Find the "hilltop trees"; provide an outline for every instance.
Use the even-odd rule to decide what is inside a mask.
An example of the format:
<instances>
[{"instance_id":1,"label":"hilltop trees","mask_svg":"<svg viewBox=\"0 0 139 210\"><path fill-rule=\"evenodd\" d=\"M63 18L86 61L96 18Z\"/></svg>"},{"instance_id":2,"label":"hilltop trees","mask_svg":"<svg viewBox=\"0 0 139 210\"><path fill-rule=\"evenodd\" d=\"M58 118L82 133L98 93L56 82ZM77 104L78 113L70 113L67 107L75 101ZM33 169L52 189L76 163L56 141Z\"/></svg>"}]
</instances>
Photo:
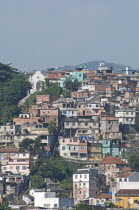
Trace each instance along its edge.
<instances>
[{"instance_id":1,"label":"hilltop trees","mask_svg":"<svg viewBox=\"0 0 139 210\"><path fill-rule=\"evenodd\" d=\"M20 110L18 106L18 102L23 98L26 96L27 92L31 87L30 83L27 81L26 80L23 74L21 73L16 69L11 67L10 64L4 64L0 63L0 123L2 123L11 122L13 118L19 114Z\"/></svg>"}]
</instances>

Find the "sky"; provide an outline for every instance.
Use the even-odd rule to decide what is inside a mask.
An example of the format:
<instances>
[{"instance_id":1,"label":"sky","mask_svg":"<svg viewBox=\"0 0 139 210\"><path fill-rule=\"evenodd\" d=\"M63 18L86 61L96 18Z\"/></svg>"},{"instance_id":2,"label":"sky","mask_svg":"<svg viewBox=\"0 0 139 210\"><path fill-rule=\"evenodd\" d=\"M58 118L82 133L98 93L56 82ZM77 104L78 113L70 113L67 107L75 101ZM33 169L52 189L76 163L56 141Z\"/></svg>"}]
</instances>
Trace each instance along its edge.
<instances>
[{"instance_id":1,"label":"sky","mask_svg":"<svg viewBox=\"0 0 139 210\"><path fill-rule=\"evenodd\" d=\"M63 66L67 64L72 65L78 64L89 61L99 60L103 60L120 64L129 65L135 68L139 67L139 27L138 23L139 19L139 14L138 10L139 6L139 0L88 0L9 0L0 0L0 62L5 63L10 63L15 67L24 70L30 71L36 69L45 69L49 67L54 67Z\"/></svg>"}]
</instances>

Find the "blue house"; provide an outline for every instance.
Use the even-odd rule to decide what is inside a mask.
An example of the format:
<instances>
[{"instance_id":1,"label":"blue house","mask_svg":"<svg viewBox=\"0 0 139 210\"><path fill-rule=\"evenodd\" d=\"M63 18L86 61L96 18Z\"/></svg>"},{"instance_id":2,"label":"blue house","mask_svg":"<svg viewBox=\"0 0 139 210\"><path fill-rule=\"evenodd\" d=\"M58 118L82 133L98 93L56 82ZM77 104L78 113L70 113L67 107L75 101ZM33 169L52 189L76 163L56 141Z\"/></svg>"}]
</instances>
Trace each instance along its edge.
<instances>
[{"instance_id":1,"label":"blue house","mask_svg":"<svg viewBox=\"0 0 139 210\"><path fill-rule=\"evenodd\" d=\"M64 82L65 82L67 78L70 78L73 82L76 78L80 83L84 78L84 76L83 72L77 71L71 71L69 77L66 77L61 78L59 83L61 88L64 88Z\"/></svg>"}]
</instances>

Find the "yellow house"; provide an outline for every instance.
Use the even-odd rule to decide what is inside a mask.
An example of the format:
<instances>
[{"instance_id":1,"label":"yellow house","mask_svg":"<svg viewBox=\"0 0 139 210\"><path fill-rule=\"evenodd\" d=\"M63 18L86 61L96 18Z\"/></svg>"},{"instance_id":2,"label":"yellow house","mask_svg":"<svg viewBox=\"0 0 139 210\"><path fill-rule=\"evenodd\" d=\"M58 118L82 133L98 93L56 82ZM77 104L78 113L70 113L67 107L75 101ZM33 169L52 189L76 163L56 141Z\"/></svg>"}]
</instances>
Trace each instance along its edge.
<instances>
[{"instance_id":1,"label":"yellow house","mask_svg":"<svg viewBox=\"0 0 139 210\"><path fill-rule=\"evenodd\" d=\"M115 205L120 206L122 206L124 208L139 208L139 190L129 189L122 189L124 190L119 190L115 195Z\"/></svg>"},{"instance_id":2,"label":"yellow house","mask_svg":"<svg viewBox=\"0 0 139 210\"><path fill-rule=\"evenodd\" d=\"M89 142L88 144L88 148L89 160L99 161L102 160L102 144L101 143L97 143Z\"/></svg>"}]
</instances>

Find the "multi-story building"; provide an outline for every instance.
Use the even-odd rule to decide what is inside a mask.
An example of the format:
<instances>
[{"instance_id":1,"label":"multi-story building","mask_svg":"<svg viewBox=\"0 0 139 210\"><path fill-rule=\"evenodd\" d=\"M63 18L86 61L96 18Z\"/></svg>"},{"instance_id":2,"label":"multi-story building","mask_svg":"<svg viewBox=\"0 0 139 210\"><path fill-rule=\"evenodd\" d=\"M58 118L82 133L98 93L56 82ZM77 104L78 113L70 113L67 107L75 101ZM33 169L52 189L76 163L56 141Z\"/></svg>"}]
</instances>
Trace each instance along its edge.
<instances>
[{"instance_id":1,"label":"multi-story building","mask_svg":"<svg viewBox=\"0 0 139 210\"><path fill-rule=\"evenodd\" d=\"M5 173L7 171L11 171L13 173L18 173L22 175L29 175L30 171L30 166L34 164L33 160L30 154L28 153L19 153L12 156L9 156L8 163L7 165L2 166L2 172Z\"/></svg>"},{"instance_id":2,"label":"multi-story building","mask_svg":"<svg viewBox=\"0 0 139 210\"><path fill-rule=\"evenodd\" d=\"M83 200L91 198L96 196L99 192L98 174L98 170L97 169L85 168L83 169L78 169L78 171L77 172L73 174L73 193L74 203L75 205L79 203Z\"/></svg>"},{"instance_id":3,"label":"multi-story building","mask_svg":"<svg viewBox=\"0 0 139 210\"><path fill-rule=\"evenodd\" d=\"M103 144L99 143L99 141L96 143L89 141L88 144L88 156L89 160L94 161L100 161L102 158L102 145Z\"/></svg>"},{"instance_id":4,"label":"multi-story building","mask_svg":"<svg viewBox=\"0 0 139 210\"><path fill-rule=\"evenodd\" d=\"M119 158L115 157L104 157L104 159L99 162L100 173L105 175L106 177L106 183L107 185L111 185L112 183L112 178L113 180L116 176L117 172L119 172L121 168L125 167L126 165L127 167L127 163Z\"/></svg>"},{"instance_id":5,"label":"multi-story building","mask_svg":"<svg viewBox=\"0 0 139 210\"><path fill-rule=\"evenodd\" d=\"M80 160L88 160L87 147L87 141L77 138L73 137L75 138L62 138L62 136L59 140L59 143L60 147L59 145L60 156L64 157L65 158Z\"/></svg>"},{"instance_id":6,"label":"multi-story building","mask_svg":"<svg viewBox=\"0 0 139 210\"><path fill-rule=\"evenodd\" d=\"M97 120L90 118L66 118L64 122L64 128L67 136L71 137L72 136L80 137L81 135L86 136L91 136L99 133L99 122Z\"/></svg>"},{"instance_id":7,"label":"multi-story building","mask_svg":"<svg viewBox=\"0 0 139 210\"><path fill-rule=\"evenodd\" d=\"M135 124L136 113L136 109L134 108L135 109L131 108L133 109L125 109L115 110L115 117L119 118L119 123L133 125Z\"/></svg>"}]
</instances>

